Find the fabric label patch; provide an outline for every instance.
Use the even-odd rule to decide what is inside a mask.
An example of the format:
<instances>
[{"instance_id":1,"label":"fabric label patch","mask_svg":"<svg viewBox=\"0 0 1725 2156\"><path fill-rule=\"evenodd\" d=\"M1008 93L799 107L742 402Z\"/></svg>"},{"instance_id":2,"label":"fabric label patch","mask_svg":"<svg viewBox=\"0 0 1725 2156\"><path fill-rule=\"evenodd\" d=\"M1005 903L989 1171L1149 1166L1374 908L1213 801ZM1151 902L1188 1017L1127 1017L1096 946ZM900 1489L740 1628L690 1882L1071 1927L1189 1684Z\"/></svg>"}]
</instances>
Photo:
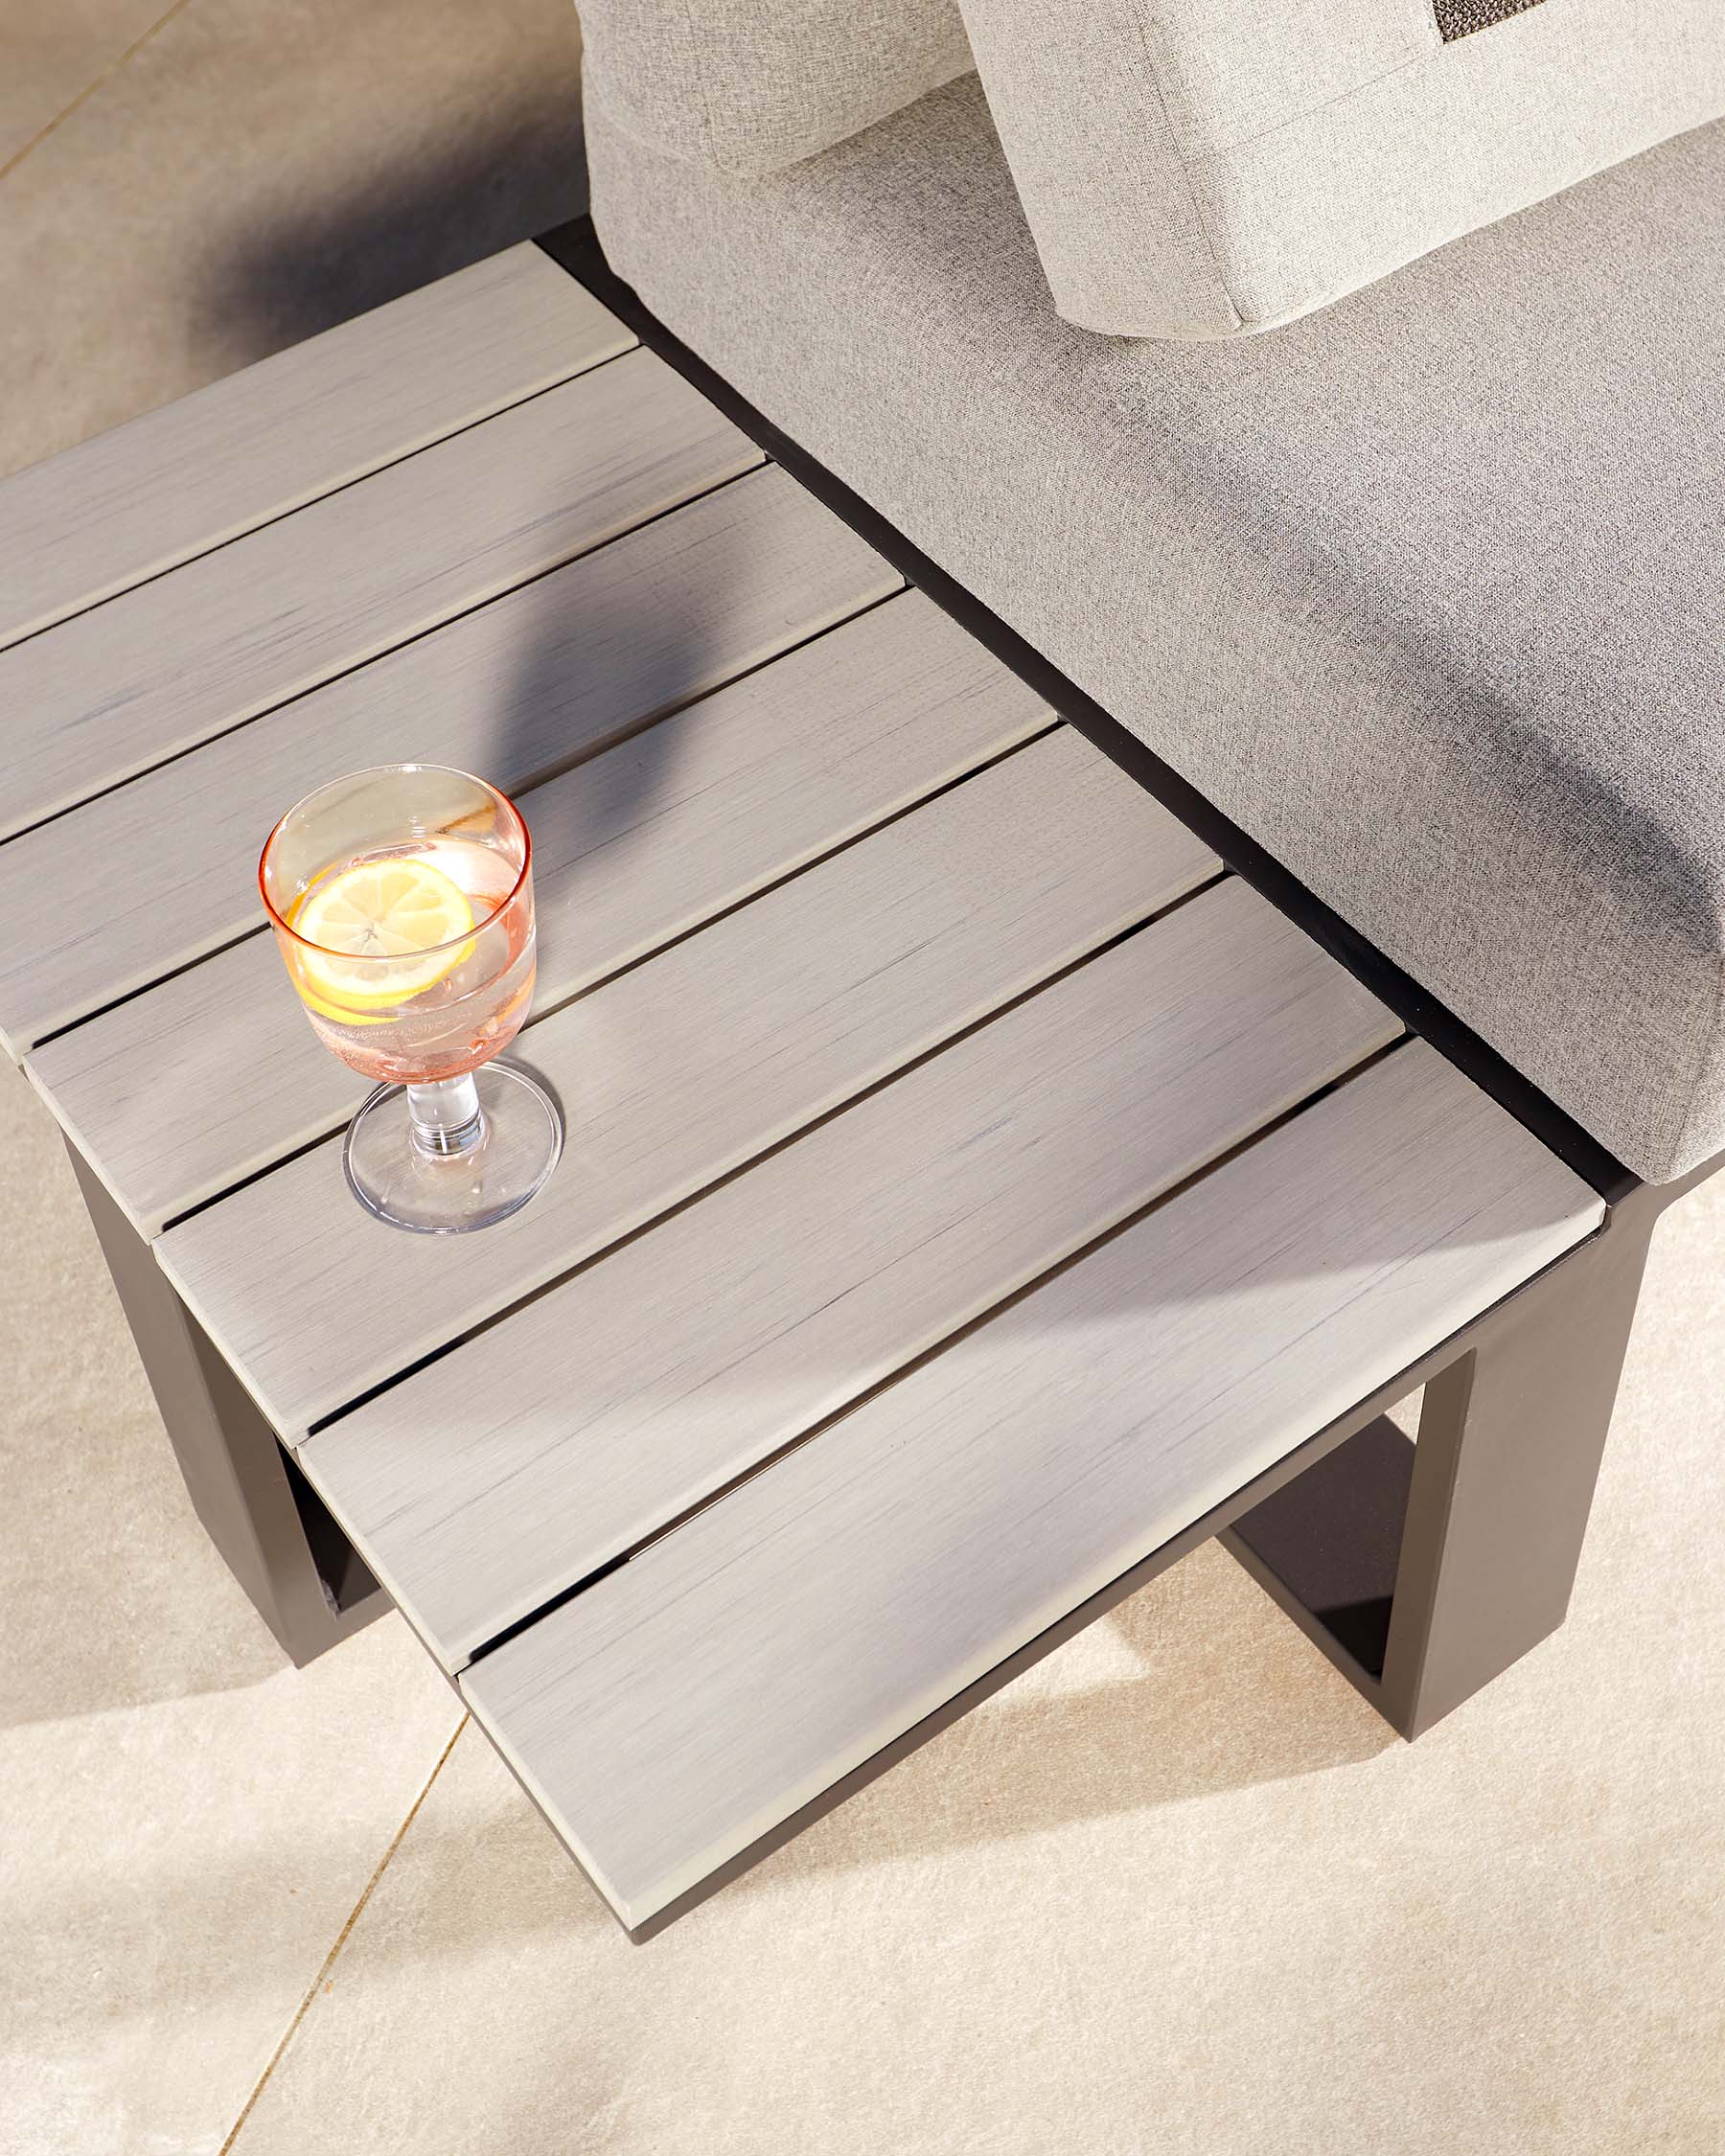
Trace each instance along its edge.
<instances>
[{"instance_id":1,"label":"fabric label patch","mask_svg":"<svg viewBox=\"0 0 1725 2156\"><path fill-rule=\"evenodd\" d=\"M1539 4L1542 0L1433 0L1438 26L1444 41L1451 41L1492 26Z\"/></svg>"}]
</instances>

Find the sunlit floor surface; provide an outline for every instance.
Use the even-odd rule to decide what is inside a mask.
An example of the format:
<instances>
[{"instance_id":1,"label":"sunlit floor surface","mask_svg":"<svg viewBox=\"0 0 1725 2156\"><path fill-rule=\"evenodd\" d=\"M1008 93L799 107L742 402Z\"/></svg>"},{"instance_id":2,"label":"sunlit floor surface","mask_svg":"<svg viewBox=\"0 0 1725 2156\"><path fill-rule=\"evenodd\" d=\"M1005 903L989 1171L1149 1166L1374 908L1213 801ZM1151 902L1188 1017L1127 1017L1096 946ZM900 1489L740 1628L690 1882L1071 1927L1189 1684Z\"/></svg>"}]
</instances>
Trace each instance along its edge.
<instances>
[{"instance_id":1,"label":"sunlit floor surface","mask_svg":"<svg viewBox=\"0 0 1725 2156\"><path fill-rule=\"evenodd\" d=\"M1218 1549L1205 1549L651 1947L630 1948L394 1617L301 1674L288 1669L192 1518L54 1130L20 1080L5 1076L0 1365L6 1379L0 1657L0 2143L36 2156L301 2156L345 2147L372 2156L773 2155L1252 2156L1715 2156L1725 2118L1725 1188L1697 1192L1661 1228L1573 1617L1564 1633L1414 1748L1397 1742ZM579 203L576 29L562 0L237 8L230 0L92 0L77 10L23 11L0 97L0 469L8 470L572 214Z\"/></svg>"}]
</instances>

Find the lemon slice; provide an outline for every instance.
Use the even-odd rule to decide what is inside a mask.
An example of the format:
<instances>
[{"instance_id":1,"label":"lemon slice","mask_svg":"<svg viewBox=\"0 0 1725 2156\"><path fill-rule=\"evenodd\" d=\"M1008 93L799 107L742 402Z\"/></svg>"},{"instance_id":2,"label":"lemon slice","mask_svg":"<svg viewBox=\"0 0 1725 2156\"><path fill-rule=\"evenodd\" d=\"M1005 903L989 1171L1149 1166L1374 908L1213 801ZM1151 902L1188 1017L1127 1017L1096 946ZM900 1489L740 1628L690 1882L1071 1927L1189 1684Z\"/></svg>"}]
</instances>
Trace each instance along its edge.
<instances>
[{"instance_id":1,"label":"lemon slice","mask_svg":"<svg viewBox=\"0 0 1725 2156\"><path fill-rule=\"evenodd\" d=\"M448 876L423 859L402 857L356 863L316 882L298 901L288 922L303 941L297 952L302 996L315 1010L345 1022L372 1022L435 985L457 968L473 949L474 911L468 897Z\"/></svg>"}]
</instances>

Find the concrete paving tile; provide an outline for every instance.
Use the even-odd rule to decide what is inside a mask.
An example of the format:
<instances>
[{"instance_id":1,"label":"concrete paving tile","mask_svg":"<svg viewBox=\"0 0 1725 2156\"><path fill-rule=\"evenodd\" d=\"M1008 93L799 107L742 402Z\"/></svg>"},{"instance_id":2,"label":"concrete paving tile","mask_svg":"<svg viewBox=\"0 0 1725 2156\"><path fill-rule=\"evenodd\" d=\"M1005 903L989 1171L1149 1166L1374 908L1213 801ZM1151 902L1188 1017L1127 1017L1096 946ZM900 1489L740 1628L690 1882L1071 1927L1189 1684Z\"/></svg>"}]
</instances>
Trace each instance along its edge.
<instances>
[{"instance_id":1,"label":"concrete paving tile","mask_svg":"<svg viewBox=\"0 0 1725 2156\"><path fill-rule=\"evenodd\" d=\"M493 0L481 10L451 0L282 0L263 10L233 0L196 0L0 183L0 470L18 468L576 214L586 197L579 114L580 31L568 0Z\"/></svg>"},{"instance_id":2,"label":"concrete paving tile","mask_svg":"<svg viewBox=\"0 0 1725 2156\"><path fill-rule=\"evenodd\" d=\"M14 0L4 30L5 66L0 72L0 170L8 165L112 66L166 13L172 0L56 0L48 6Z\"/></svg>"},{"instance_id":3,"label":"concrete paving tile","mask_svg":"<svg viewBox=\"0 0 1725 2156\"><path fill-rule=\"evenodd\" d=\"M290 1669L193 1516L55 1130L17 1074L0 1077L7 1153L0 1183L0 1244L14 1259L0 1317L8 1413L0 1424L0 1478L9 1530L0 1538L0 2145L40 2156L215 2156L460 1718L457 1702L397 1617L382 1620L301 1673Z\"/></svg>"}]
</instances>

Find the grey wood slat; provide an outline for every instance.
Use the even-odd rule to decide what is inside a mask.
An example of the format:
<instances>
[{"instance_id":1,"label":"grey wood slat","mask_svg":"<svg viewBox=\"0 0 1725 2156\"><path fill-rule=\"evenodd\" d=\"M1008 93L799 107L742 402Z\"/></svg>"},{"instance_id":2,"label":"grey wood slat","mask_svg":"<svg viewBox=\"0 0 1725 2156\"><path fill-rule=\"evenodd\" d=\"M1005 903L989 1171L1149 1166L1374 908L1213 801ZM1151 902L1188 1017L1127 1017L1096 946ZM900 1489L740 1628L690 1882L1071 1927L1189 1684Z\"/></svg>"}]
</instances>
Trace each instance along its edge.
<instances>
[{"instance_id":1,"label":"grey wood slat","mask_svg":"<svg viewBox=\"0 0 1725 2156\"><path fill-rule=\"evenodd\" d=\"M477 1663L460 1680L469 1703L626 1924L638 1925L1210 1509L1591 1230L1602 1215L1599 1200L1435 1052L1417 1042L1364 1073Z\"/></svg>"},{"instance_id":2,"label":"grey wood slat","mask_svg":"<svg viewBox=\"0 0 1725 2156\"><path fill-rule=\"evenodd\" d=\"M17 1055L37 1040L263 924L254 872L263 839L286 807L317 785L345 771L393 760L442 761L476 770L517 790L899 587L900 580L872 550L775 468L753 472L299 700L0 846L0 913L10 931L0 954L0 1035ZM112 864L128 888L149 891L149 905L115 907L113 878L90 875L91 861ZM129 1020L109 1029L123 1044Z\"/></svg>"},{"instance_id":3,"label":"grey wood slat","mask_svg":"<svg viewBox=\"0 0 1725 2156\"><path fill-rule=\"evenodd\" d=\"M9 788L0 812L0 836L13 832L288 699L762 461L759 450L655 355L636 351L534 398L0 654L0 708L6 716Z\"/></svg>"},{"instance_id":4,"label":"grey wood slat","mask_svg":"<svg viewBox=\"0 0 1725 2156\"><path fill-rule=\"evenodd\" d=\"M1048 717L1037 699L924 600L900 601L798 652L525 797L536 851L536 911L541 941L537 999L542 1012L1021 740ZM143 1232L155 1233L166 1221L344 1124L365 1085L320 1046L289 988L272 939L262 936L223 953L36 1053L32 1073Z\"/></svg>"},{"instance_id":5,"label":"grey wood slat","mask_svg":"<svg viewBox=\"0 0 1725 2156\"><path fill-rule=\"evenodd\" d=\"M634 336L537 247L524 243L448 276L0 482L0 646L45 627L632 347Z\"/></svg>"},{"instance_id":6,"label":"grey wood slat","mask_svg":"<svg viewBox=\"0 0 1725 2156\"><path fill-rule=\"evenodd\" d=\"M370 1220L346 1192L334 1145L290 1162L166 1233L156 1247L161 1262L280 1432L288 1438L699 1190L1077 958L1211 873L1214 859L1142 791L1064 727L542 1021L524 1043L528 1061L548 1078L566 1111L569 1137L559 1172L527 1209L472 1238L405 1237Z\"/></svg>"},{"instance_id":7,"label":"grey wood slat","mask_svg":"<svg viewBox=\"0 0 1725 2156\"><path fill-rule=\"evenodd\" d=\"M301 1446L301 1463L440 1662L454 1670L478 1647L632 1547L1397 1036L1396 1019L1264 902L1231 879L1087 965Z\"/></svg>"}]
</instances>

